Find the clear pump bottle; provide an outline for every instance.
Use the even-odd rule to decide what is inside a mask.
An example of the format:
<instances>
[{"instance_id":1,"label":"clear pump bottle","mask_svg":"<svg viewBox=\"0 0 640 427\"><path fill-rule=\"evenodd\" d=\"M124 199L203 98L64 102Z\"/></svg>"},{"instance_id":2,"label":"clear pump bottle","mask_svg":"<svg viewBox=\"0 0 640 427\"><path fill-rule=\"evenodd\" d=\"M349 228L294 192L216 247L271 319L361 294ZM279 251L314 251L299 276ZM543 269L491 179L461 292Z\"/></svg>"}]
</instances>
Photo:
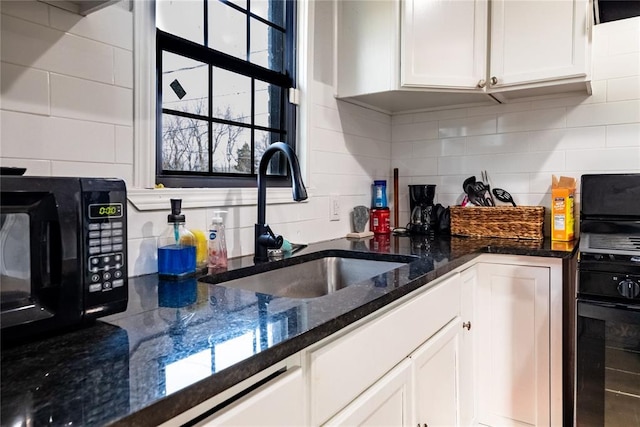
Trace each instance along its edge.
<instances>
[{"instance_id":1,"label":"clear pump bottle","mask_svg":"<svg viewBox=\"0 0 640 427\"><path fill-rule=\"evenodd\" d=\"M165 231L158 239L158 274L163 277L176 279L186 277L196 273L196 240L194 235L185 226L185 217L181 212L182 199L171 199L171 214L168 215L168 225Z\"/></svg>"},{"instance_id":2,"label":"clear pump bottle","mask_svg":"<svg viewBox=\"0 0 640 427\"><path fill-rule=\"evenodd\" d=\"M228 265L227 260L227 253L225 233L225 228L222 215L226 211L214 211L214 215L208 231L208 266L210 272L214 272L217 270L226 270Z\"/></svg>"}]
</instances>

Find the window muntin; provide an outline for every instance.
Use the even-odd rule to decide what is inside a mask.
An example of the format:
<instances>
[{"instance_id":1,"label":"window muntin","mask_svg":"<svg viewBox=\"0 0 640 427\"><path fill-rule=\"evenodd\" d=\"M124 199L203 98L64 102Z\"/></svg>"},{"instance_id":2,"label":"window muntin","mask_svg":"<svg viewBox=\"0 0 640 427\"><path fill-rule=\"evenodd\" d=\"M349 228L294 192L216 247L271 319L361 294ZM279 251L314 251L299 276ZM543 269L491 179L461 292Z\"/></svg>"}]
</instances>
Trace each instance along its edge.
<instances>
[{"instance_id":1,"label":"window muntin","mask_svg":"<svg viewBox=\"0 0 640 427\"><path fill-rule=\"evenodd\" d=\"M202 38L195 37L192 31L176 29L182 36L163 31L177 25L174 20L158 17L157 41L158 107L156 181L167 186L207 186L211 187L253 186L260 158L269 144L280 140L294 146L295 107L288 102L288 89L293 87L294 53L294 33L286 28L293 28L295 0L251 0L230 2L226 0L184 1L192 6L181 14L204 20ZM287 171L283 162L279 162L276 155L270 165L270 175L281 177L281 185L287 185ZM172 13L182 1L165 1L157 2L170 4L157 6L157 13ZM200 4L203 12L198 17L192 3ZM205 39L207 45L196 42ZM244 54L238 46L244 44Z\"/></svg>"}]
</instances>

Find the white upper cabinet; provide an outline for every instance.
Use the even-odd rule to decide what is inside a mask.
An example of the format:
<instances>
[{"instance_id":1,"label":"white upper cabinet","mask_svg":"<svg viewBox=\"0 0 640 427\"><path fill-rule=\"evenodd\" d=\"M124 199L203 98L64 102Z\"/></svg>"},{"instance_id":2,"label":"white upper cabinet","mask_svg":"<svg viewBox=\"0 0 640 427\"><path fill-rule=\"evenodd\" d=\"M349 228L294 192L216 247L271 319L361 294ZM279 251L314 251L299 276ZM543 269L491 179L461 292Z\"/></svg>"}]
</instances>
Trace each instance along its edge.
<instances>
[{"instance_id":1,"label":"white upper cabinet","mask_svg":"<svg viewBox=\"0 0 640 427\"><path fill-rule=\"evenodd\" d=\"M337 2L336 73L336 96L376 107L391 112L508 101L513 99L562 93L590 94L590 0L395 0L373 1L344 0Z\"/></svg>"},{"instance_id":2,"label":"white upper cabinet","mask_svg":"<svg viewBox=\"0 0 640 427\"><path fill-rule=\"evenodd\" d=\"M407 0L402 3L401 41L401 61L402 87L437 87L449 89L471 89L476 90L486 71L487 41L487 19L488 5L486 0L447 0L443 1L425 0Z\"/></svg>"},{"instance_id":3,"label":"white upper cabinet","mask_svg":"<svg viewBox=\"0 0 640 427\"><path fill-rule=\"evenodd\" d=\"M537 93L535 91L515 92L512 96L507 92L513 89L525 89L538 88L538 94L550 93L552 86L557 86L560 91L582 90L590 93L588 82L590 71L590 26L589 0L491 0L490 65L488 79L488 86L490 93L503 94L507 98Z\"/></svg>"}]
</instances>

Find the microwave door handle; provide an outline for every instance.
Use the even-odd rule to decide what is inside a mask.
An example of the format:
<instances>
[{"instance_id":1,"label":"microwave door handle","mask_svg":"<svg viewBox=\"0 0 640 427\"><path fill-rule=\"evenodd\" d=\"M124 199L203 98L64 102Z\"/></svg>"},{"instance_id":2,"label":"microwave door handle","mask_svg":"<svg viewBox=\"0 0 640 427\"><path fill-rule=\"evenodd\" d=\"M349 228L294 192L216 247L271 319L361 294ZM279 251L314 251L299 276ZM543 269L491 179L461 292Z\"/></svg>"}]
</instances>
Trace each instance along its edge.
<instances>
[{"instance_id":1,"label":"microwave door handle","mask_svg":"<svg viewBox=\"0 0 640 427\"><path fill-rule=\"evenodd\" d=\"M43 240L40 246L40 260L41 264L40 268L43 287L60 285L62 272L62 248L60 232L60 226L58 221L45 221L43 224Z\"/></svg>"}]
</instances>

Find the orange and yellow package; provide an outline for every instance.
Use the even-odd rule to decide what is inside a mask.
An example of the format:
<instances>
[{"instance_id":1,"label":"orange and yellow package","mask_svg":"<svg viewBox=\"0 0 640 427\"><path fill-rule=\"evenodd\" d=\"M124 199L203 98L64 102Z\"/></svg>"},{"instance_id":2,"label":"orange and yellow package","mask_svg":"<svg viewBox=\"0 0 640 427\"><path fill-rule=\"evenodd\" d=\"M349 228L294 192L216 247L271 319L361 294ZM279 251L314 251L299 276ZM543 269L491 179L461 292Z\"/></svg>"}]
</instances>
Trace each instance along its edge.
<instances>
[{"instance_id":1,"label":"orange and yellow package","mask_svg":"<svg viewBox=\"0 0 640 427\"><path fill-rule=\"evenodd\" d=\"M574 208L574 201L576 185L576 179L571 177L557 177L553 174L552 179L552 189L551 228L551 239L557 241L570 241L574 239L574 229L575 225Z\"/></svg>"}]
</instances>

